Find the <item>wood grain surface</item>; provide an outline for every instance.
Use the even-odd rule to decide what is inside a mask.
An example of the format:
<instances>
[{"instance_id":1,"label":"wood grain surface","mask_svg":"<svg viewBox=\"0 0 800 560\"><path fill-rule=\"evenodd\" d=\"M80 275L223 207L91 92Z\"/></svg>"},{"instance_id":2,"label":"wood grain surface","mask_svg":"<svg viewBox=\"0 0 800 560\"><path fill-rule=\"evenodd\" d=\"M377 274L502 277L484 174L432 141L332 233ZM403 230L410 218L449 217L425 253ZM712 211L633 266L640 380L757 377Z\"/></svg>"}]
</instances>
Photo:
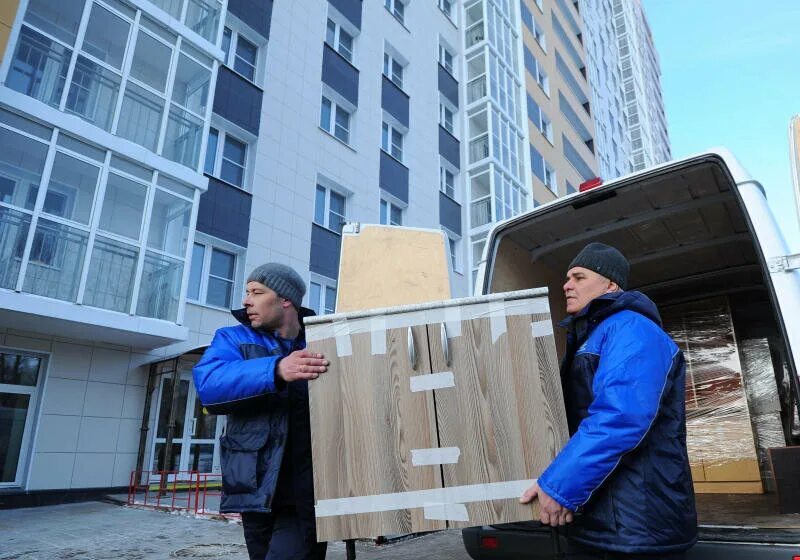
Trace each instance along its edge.
<instances>
[{"instance_id":1,"label":"wood grain surface","mask_svg":"<svg viewBox=\"0 0 800 560\"><path fill-rule=\"evenodd\" d=\"M531 324L551 320L548 313L505 316L505 332L493 341L492 320L497 330L498 317L461 320L460 334L446 338L451 362L447 363L442 342L442 323L414 326L413 333L417 356L417 370L410 368L406 327L386 331L386 354L372 354L371 333L351 334L352 355L337 357L334 337L309 343L310 350L323 353L332 362L328 372L310 385L315 495L316 501L532 479L538 477L569 438L553 336L533 336ZM337 540L528 520L538 515L536 509L512 499L465 503L469 521L425 519L423 508L374 513L352 514L317 518L318 540ZM410 450L456 447L461 451L455 464L412 466ZM409 380L412 375L453 371L455 386L412 393Z\"/></svg>"}]
</instances>

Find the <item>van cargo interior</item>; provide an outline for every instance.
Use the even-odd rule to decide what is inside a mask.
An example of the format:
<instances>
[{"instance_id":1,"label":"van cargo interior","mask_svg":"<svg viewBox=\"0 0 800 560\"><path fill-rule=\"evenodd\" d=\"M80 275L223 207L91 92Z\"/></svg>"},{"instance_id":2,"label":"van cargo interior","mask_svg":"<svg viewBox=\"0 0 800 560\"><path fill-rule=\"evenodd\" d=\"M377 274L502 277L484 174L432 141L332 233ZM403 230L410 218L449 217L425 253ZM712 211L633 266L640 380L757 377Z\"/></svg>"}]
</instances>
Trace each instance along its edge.
<instances>
[{"instance_id":1,"label":"van cargo interior","mask_svg":"<svg viewBox=\"0 0 800 560\"><path fill-rule=\"evenodd\" d=\"M693 164L620 180L613 189L600 189L547 206L498 230L495 254L490 256L492 274L487 280L490 293L548 286L554 324L564 317L565 301L562 290L566 270L571 260L587 242L598 241L615 246L627 256L632 266L628 289L643 291L661 308L718 297L727 300L737 342L758 337L767 340L781 401L781 414L786 444L798 443L795 415L796 379L771 294L762 272L761 257L727 168L716 158L710 156L700 164L695 160ZM563 353L564 337L560 329L556 328L559 353Z\"/></svg>"}]
</instances>

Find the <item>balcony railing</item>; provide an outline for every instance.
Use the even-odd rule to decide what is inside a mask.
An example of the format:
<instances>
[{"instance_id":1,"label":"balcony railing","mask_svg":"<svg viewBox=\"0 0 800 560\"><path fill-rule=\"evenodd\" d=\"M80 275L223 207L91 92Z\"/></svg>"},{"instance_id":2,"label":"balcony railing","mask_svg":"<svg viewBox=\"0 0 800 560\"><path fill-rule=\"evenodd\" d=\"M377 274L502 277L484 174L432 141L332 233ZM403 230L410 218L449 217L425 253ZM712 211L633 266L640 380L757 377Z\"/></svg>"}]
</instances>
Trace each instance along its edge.
<instances>
[{"instance_id":1,"label":"balcony railing","mask_svg":"<svg viewBox=\"0 0 800 560\"><path fill-rule=\"evenodd\" d=\"M486 75L477 78L471 81L467 85L467 89L468 103L472 103L487 96Z\"/></svg>"},{"instance_id":2,"label":"balcony railing","mask_svg":"<svg viewBox=\"0 0 800 560\"><path fill-rule=\"evenodd\" d=\"M474 163L483 159L488 158L490 154L489 145L489 138L488 133L478 138L470 141L469 151L470 153L470 163Z\"/></svg>"},{"instance_id":3,"label":"balcony railing","mask_svg":"<svg viewBox=\"0 0 800 560\"><path fill-rule=\"evenodd\" d=\"M484 40L485 36L483 25L483 21L481 20L473 25L467 29L466 34L466 44L467 48L469 48Z\"/></svg>"}]
</instances>

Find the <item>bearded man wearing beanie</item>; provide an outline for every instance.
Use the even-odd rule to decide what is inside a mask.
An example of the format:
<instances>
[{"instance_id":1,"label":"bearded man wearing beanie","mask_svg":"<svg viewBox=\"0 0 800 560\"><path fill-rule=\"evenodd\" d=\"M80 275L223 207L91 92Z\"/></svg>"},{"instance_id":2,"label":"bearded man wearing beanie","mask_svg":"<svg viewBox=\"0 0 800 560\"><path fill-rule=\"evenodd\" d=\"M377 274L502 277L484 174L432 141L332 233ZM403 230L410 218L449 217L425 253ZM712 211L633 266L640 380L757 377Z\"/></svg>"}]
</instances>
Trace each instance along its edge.
<instances>
[{"instance_id":1,"label":"bearded man wearing beanie","mask_svg":"<svg viewBox=\"0 0 800 560\"><path fill-rule=\"evenodd\" d=\"M562 386L571 439L529 490L519 499L524 504L538 498L542 523L555 527L570 523L567 558L584 559L683 558L696 539L697 525L693 487L686 446L685 407L685 362L681 351L663 330L656 305L641 292L625 291L631 266L619 250L601 243L589 243L570 263L563 288L569 317L560 324L567 329L566 352L561 365Z\"/></svg>"},{"instance_id":2,"label":"bearded man wearing beanie","mask_svg":"<svg viewBox=\"0 0 800 560\"><path fill-rule=\"evenodd\" d=\"M294 269L279 263L268 263L255 268L247 279L244 309L232 311L240 325L218 329L211 343L193 370L194 382L201 402L212 414L227 414L226 430L220 439L223 493L220 508L221 513L241 513L244 535L251 560L323 560L327 544L316 542L307 383L327 371L328 362L322 354L306 352L302 317L314 314L301 306L306 284Z\"/></svg>"}]
</instances>

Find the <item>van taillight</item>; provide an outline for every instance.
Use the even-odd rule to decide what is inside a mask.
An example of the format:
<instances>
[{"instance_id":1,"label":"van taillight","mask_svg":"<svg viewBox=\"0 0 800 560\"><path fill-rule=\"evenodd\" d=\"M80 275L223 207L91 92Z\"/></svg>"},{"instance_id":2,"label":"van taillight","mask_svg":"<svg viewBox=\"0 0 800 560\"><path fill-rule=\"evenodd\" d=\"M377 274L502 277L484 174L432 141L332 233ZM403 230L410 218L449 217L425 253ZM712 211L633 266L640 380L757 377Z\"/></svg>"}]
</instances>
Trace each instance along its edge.
<instances>
[{"instance_id":1,"label":"van taillight","mask_svg":"<svg viewBox=\"0 0 800 560\"><path fill-rule=\"evenodd\" d=\"M584 192L591 189L596 187L602 185L603 181L600 177L595 177L595 178L588 180L584 182L579 185L579 192Z\"/></svg>"},{"instance_id":2,"label":"van taillight","mask_svg":"<svg viewBox=\"0 0 800 560\"><path fill-rule=\"evenodd\" d=\"M480 547L488 549L495 549L499 548L499 540L497 537L489 536L481 537ZM796 556L795 560L800 560Z\"/></svg>"}]
</instances>

